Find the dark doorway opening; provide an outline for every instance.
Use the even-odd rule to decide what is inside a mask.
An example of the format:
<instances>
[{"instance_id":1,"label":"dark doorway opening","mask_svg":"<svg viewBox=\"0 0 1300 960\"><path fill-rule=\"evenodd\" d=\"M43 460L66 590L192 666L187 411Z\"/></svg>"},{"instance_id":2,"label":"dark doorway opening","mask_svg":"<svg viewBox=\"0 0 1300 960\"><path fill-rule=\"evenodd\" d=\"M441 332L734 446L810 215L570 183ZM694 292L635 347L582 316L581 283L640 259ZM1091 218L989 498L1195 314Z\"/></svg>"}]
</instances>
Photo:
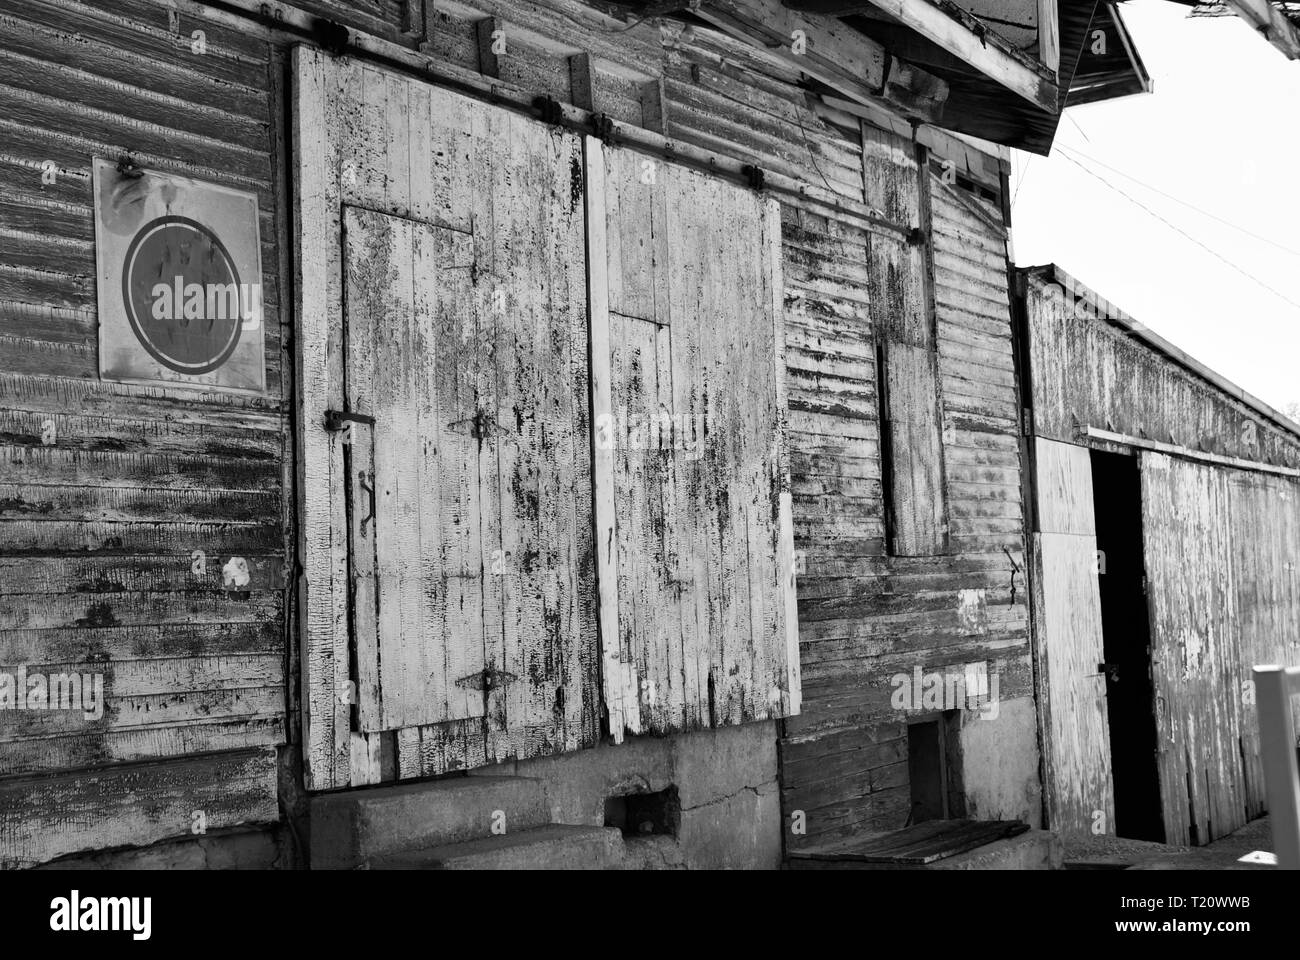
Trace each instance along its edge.
<instances>
[{"instance_id":1,"label":"dark doorway opening","mask_svg":"<svg viewBox=\"0 0 1300 960\"><path fill-rule=\"evenodd\" d=\"M1137 457L1093 451L1091 455L1106 682L1116 819L1115 832L1119 837L1165 842L1160 799L1157 734L1151 666L1149 617L1145 591L1140 474Z\"/></svg>"},{"instance_id":2,"label":"dark doorway opening","mask_svg":"<svg viewBox=\"0 0 1300 960\"><path fill-rule=\"evenodd\" d=\"M907 826L931 820L960 818L965 816L960 770L960 710L953 709L914 720L907 725L907 760L911 806Z\"/></svg>"}]
</instances>

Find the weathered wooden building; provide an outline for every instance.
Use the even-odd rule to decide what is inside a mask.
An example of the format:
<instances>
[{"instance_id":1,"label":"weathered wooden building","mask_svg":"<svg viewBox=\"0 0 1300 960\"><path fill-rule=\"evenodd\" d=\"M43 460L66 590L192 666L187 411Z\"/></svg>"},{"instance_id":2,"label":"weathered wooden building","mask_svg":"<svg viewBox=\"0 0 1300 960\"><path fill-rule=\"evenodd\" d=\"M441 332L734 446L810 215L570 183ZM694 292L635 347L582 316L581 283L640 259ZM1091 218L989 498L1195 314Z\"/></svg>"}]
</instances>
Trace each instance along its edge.
<instances>
[{"instance_id":1,"label":"weathered wooden building","mask_svg":"<svg viewBox=\"0 0 1300 960\"><path fill-rule=\"evenodd\" d=\"M6 0L0 4L0 568L0 855L18 867L74 856L201 865L347 866L403 862L488 865L764 866L934 817L1043 822L1025 499L1025 394L1009 286L1006 146L1046 152L1077 73L1090 100L1148 87L1136 57L1088 59L1130 47L1114 3L734 0L645 4L407 0L199 3L191 0ZM212 287L233 291L234 317L213 310Z\"/></svg>"},{"instance_id":2,"label":"weathered wooden building","mask_svg":"<svg viewBox=\"0 0 1300 960\"><path fill-rule=\"evenodd\" d=\"M1032 431L1034 622L1047 806L1051 828L1064 834L1101 833L1174 843L1209 843L1264 813L1265 799L1252 673L1254 665L1300 663L1300 575L1296 563L1300 525L1300 426L1189 357L1053 265L1018 273L1024 339L1026 399Z\"/></svg>"}]
</instances>

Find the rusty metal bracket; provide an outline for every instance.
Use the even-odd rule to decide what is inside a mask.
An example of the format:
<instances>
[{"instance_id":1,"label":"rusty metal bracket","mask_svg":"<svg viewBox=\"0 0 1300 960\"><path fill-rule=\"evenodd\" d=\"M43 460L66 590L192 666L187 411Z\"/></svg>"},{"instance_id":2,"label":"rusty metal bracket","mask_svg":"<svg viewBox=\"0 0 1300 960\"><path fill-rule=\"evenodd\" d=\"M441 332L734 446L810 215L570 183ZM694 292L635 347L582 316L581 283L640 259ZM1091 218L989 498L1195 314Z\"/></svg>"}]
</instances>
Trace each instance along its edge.
<instances>
[{"instance_id":1,"label":"rusty metal bracket","mask_svg":"<svg viewBox=\"0 0 1300 960\"><path fill-rule=\"evenodd\" d=\"M338 432L344 430L349 423L359 423L372 426L376 423L374 417L367 415L345 411L331 410L326 410L324 425L325 429L332 432Z\"/></svg>"},{"instance_id":2,"label":"rusty metal bracket","mask_svg":"<svg viewBox=\"0 0 1300 960\"><path fill-rule=\"evenodd\" d=\"M606 145L611 146L615 144L614 121L604 113L594 113L590 121L593 135Z\"/></svg>"},{"instance_id":3,"label":"rusty metal bracket","mask_svg":"<svg viewBox=\"0 0 1300 960\"><path fill-rule=\"evenodd\" d=\"M538 96L533 101L533 107L539 111L540 118L543 122L554 125L562 125L564 121L564 113L562 103L549 96Z\"/></svg>"},{"instance_id":4,"label":"rusty metal bracket","mask_svg":"<svg viewBox=\"0 0 1300 960\"><path fill-rule=\"evenodd\" d=\"M486 668L480 672L463 677L455 681L456 686L485 691L497 689L509 683L518 680L517 676L495 668Z\"/></svg>"}]
</instances>

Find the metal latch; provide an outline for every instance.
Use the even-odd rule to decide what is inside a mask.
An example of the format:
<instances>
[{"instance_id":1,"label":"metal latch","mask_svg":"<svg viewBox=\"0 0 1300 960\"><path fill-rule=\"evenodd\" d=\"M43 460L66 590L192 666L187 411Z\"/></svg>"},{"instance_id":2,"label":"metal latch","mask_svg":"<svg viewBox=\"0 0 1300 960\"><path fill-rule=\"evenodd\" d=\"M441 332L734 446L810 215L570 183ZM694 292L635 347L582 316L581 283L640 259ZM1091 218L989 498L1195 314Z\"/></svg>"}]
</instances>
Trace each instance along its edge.
<instances>
[{"instance_id":1,"label":"metal latch","mask_svg":"<svg viewBox=\"0 0 1300 960\"><path fill-rule=\"evenodd\" d=\"M334 432L345 430L349 423L359 423L373 426L375 422L374 417L358 413L333 410L326 410L324 425L326 430Z\"/></svg>"},{"instance_id":2,"label":"metal latch","mask_svg":"<svg viewBox=\"0 0 1300 960\"><path fill-rule=\"evenodd\" d=\"M499 688L518 679L515 675L493 668L486 668L480 672L461 678L456 681L457 686L487 691Z\"/></svg>"}]
</instances>

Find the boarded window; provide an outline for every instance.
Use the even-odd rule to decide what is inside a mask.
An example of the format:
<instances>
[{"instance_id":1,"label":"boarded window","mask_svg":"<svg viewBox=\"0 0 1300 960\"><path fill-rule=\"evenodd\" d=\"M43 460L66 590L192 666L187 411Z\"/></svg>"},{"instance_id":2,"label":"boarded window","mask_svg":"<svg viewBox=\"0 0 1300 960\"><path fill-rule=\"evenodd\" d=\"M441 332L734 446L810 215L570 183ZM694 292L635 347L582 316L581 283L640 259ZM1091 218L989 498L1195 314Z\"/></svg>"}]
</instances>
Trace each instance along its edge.
<instances>
[{"instance_id":1,"label":"boarded window","mask_svg":"<svg viewBox=\"0 0 1300 960\"><path fill-rule=\"evenodd\" d=\"M877 344L877 389L879 395L883 485L885 497L887 550L894 556L935 556L948 552L948 532L938 362L933 305L932 260L929 238L929 172L922 161L924 152L909 139L863 124L865 199L888 219L911 231L907 236L875 231L868 236L871 313Z\"/></svg>"},{"instance_id":2,"label":"boarded window","mask_svg":"<svg viewBox=\"0 0 1300 960\"><path fill-rule=\"evenodd\" d=\"M779 207L746 188L640 155L588 142L588 158L596 497L604 687L612 735L696 729L797 713L799 700L798 655L793 577L793 538L785 440Z\"/></svg>"}]
</instances>

